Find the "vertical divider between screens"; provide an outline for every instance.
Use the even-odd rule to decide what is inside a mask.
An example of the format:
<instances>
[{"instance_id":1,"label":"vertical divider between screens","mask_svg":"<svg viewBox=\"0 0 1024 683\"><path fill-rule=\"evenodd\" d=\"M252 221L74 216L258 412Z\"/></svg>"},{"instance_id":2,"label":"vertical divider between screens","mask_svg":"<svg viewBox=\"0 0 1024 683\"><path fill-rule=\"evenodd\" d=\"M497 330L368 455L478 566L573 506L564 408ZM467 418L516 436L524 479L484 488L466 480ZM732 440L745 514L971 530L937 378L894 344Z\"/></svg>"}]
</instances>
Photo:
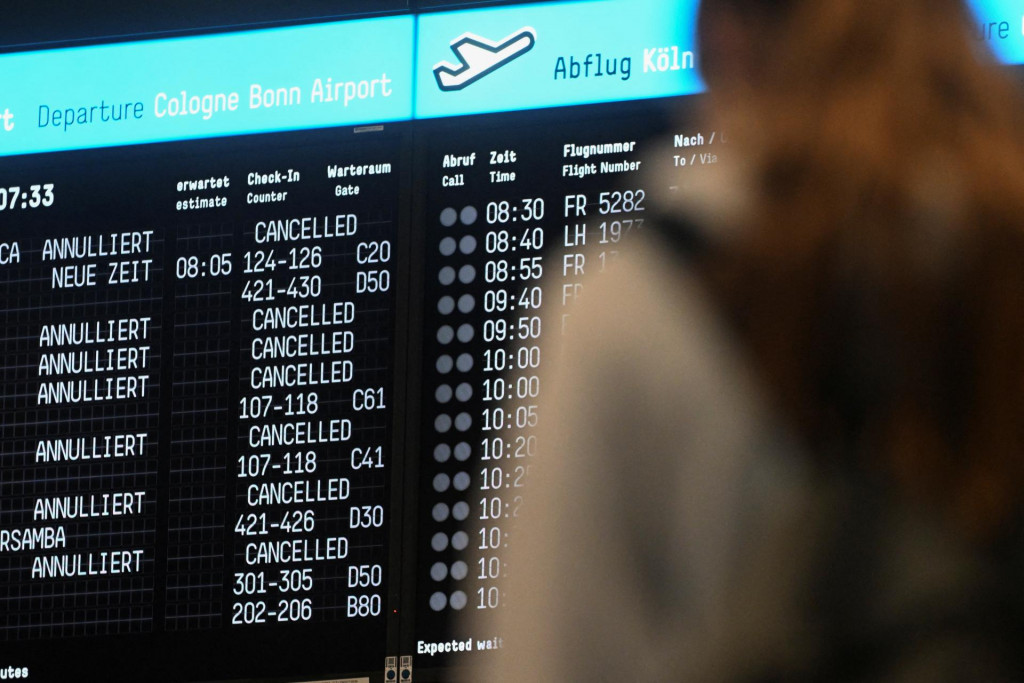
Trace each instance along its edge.
<instances>
[{"instance_id":1,"label":"vertical divider between screens","mask_svg":"<svg viewBox=\"0 0 1024 683\"><path fill-rule=\"evenodd\" d=\"M390 541L388 577L388 602L386 656L399 658L406 653L404 634L410 584L406 580L407 566L416 559L408 556L407 536L411 533L415 538L416 468L415 454L418 440L415 418L418 414L419 368L415 351L419 346L416 332L421 326L422 313L416 294L417 271L422 270L421 245L413 217L417 215L416 201L417 161L413 146L415 125L410 121L402 134L396 257L396 282L394 402L392 451Z\"/></svg>"},{"instance_id":2,"label":"vertical divider between screens","mask_svg":"<svg viewBox=\"0 0 1024 683\"><path fill-rule=\"evenodd\" d=\"M403 488L405 492L401 541L402 555L401 576L402 594L400 616L399 656L415 654L415 625L417 593L417 556L420 460L423 449L420 422L423 373L423 348L424 292L426 235L424 226L419 222L425 211L426 194L424 190L427 154L426 136L422 130L423 122L416 121L410 134L411 163L411 189L408 208L410 212L409 253L413 255L408 268L409 279L407 352L408 374L405 423L406 439Z\"/></svg>"}]
</instances>

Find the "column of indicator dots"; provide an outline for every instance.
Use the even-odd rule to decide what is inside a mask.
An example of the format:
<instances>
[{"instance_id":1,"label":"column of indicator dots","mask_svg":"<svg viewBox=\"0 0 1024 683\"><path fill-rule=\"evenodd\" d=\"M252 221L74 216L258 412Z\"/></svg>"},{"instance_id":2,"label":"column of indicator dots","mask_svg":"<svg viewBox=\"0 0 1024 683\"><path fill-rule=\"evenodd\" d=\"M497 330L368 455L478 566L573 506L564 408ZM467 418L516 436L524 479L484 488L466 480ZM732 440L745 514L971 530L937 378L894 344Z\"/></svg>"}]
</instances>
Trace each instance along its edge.
<instances>
[{"instance_id":1,"label":"column of indicator dots","mask_svg":"<svg viewBox=\"0 0 1024 683\"><path fill-rule=\"evenodd\" d=\"M470 515L470 505L466 498L472 482L468 470L472 449L469 439L474 420L469 405L475 392L468 376L477 362L468 347L477 335L472 316L478 303L469 289L477 279L476 267L468 262L479 246L477 238L467 230L477 222L479 212L472 205L461 209L445 208L439 219L446 233L438 245L443 264L437 275L442 294L436 302L439 319L444 321L437 331L436 340L442 351L435 360L436 380L433 458L440 467L432 482L436 502L430 511L438 529L431 537L431 547L437 558L431 564L430 575L437 588L429 597L431 610L441 612L449 608L458 611L468 606L468 595L459 585L468 577L469 569L465 560L455 558L469 546L469 535L463 527Z\"/></svg>"}]
</instances>

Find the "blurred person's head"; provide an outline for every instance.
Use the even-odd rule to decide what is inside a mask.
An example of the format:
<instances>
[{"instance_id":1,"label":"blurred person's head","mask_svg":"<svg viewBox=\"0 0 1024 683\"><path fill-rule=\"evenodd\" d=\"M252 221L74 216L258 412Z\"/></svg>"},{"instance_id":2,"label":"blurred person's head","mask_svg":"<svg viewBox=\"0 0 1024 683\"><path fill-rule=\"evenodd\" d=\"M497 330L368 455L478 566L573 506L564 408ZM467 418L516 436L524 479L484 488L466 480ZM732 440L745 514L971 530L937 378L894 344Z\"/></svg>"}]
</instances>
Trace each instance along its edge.
<instances>
[{"instance_id":1,"label":"blurred person's head","mask_svg":"<svg viewBox=\"0 0 1024 683\"><path fill-rule=\"evenodd\" d=\"M969 16L961 0L704 0L699 25L702 66L711 94L713 115L740 148L733 153L747 165L757 209L738 242L709 272L777 403L824 464L851 463L888 477L906 494L941 507L954 524L979 537L994 532L1018 513L1024 477L1024 101L970 30Z\"/></svg>"}]
</instances>

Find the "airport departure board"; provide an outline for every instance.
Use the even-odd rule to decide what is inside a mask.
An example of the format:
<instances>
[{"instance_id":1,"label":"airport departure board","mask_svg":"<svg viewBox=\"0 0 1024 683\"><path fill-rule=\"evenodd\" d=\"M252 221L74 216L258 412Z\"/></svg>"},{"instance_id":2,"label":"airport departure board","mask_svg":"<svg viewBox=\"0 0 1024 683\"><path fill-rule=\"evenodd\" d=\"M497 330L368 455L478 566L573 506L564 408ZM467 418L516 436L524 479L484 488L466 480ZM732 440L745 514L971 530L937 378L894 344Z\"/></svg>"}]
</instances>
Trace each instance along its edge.
<instances>
[{"instance_id":1,"label":"airport departure board","mask_svg":"<svg viewBox=\"0 0 1024 683\"><path fill-rule=\"evenodd\" d=\"M531 470L548 455L539 439L548 340L560 334L587 282L615 262L623 242L655 218L659 196L684 192L729 153L724 132L696 122L700 84L692 39L695 1L585 0L391 16L198 36L17 52L0 57L0 677L33 681L455 681L466 664L504 646L504 634L468 631L466 614L505 608L506 550L515 543L517 514L529 502ZM1018 46L1008 36L1000 54L1009 62Z\"/></svg>"}]
</instances>

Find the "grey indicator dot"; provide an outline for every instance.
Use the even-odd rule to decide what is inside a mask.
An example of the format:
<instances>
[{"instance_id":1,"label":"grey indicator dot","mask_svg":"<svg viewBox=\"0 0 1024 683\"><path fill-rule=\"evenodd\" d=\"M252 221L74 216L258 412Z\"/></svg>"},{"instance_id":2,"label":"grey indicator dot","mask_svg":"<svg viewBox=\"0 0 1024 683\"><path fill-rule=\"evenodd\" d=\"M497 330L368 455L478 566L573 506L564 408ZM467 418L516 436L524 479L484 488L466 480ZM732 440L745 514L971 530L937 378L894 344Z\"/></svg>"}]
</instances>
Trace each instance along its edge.
<instances>
[{"instance_id":1,"label":"grey indicator dot","mask_svg":"<svg viewBox=\"0 0 1024 683\"><path fill-rule=\"evenodd\" d=\"M440 253L444 256L451 256L456 252L457 244L456 240L452 237L446 237L441 240L439 247Z\"/></svg>"},{"instance_id":2,"label":"grey indicator dot","mask_svg":"<svg viewBox=\"0 0 1024 683\"><path fill-rule=\"evenodd\" d=\"M445 325L438 330L437 335L437 339L440 344L445 345L450 344L455 338L455 329L448 325Z\"/></svg>"},{"instance_id":3,"label":"grey indicator dot","mask_svg":"<svg viewBox=\"0 0 1024 683\"><path fill-rule=\"evenodd\" d=\"M465 521L468 517L470 513L470 507L468 503L464 502L458 502L453 507L452 513L454 518L458 521Z\"/></svg>"},{"instance_id":4,"label":"grey indicator dot","mask_svg":"<svg viewBox=\"0 0 1024 683\"><path fill-rule=\"evenodd\" d=\"M473 369L474 363L472 355L465 353L459 355L456 364L459 371L465 373Z\"/></svg>"},{"instance_id":5,"label":"grey indicator dot","mask_svg":"<svg viewBox=\"0 0 1024 683\"><path fill-rule=\"evenodd\" d=\"M434 551L441 552L448 548L449 540L448 536L445 533L439 532L434 534L431 540L431 546Z\"/></svg>"},{"instance_id":6,"label":"grey indicator dot","mask_svg":"<svg viewBox=\"0 0 1024 683\"><path fill-rule=\"evenodd\" d=\"M454 298L450 296L444 296L439 300L437 308L439 313L443 315L448 315L454 312L456 304Z\"/></svg>"},{"instance_id":7,"label":"grey indicator dot","mask_svg":"<svg viewBox=\"0 0 1024 683\"><path fill-rule=\"evenodd\" d=\"M445 227L452 227L458 219L458 212L453 208L450 207L443 210L440 215L440 222Z\"/></svg>"},{"instance_id":8,"label":"grey indicator dot","mask_svg":"<svg viewBox=\"0 0 1024 683\"><path fill-rule=\"evenodd\" d=\"M456 430L460 432L467 432L472 426L472 417L467 413L461 413L456 416L454 423Z\"/></svg>"},{"instance_id":9,"label":"grey indicator dot","mask_svg":"<svg viewBox=\"0 0 1024 683\"><path fill-rule=\"evenodd\" d=\"M471 313L475 308L475 298L470 294L463 294L458 301L458 308L461 313L466 314Z\"/></svg>"},{"instance_id":10,"label":"grey indicator dot","mask_svg":"<svg viewBox=\"0 0 1024 683\"><path fill-rule=\"evenodd\" d=\"M472 453L472 450L469 444L465 442L461 442L455 446L454 452L456 459L461 462L468 460Z\"/></svg>"},{"instance_id":11,"label":"grey indicator dot","mask_svg":"<svg viewBox=\"0 0 1024 683\"><path fill-rule=\"evenodd\" d=\"M472 386L468 383L460 383L457 387L455 391L456 398L461 402L467 402L472 399L473 393Z\"/></svg>"},{"instance_id":12,"label":"grey indicator dot","mask_svg":"<svg viewBox=\"0 0 1024 683\"><path fill-rule=\"evenodd\" d=\"M476 250L478 243L477 239L472 235L466 235L459 241L458 247L461 252L466 255L473 254Z\"/></svg>"},{"instance_id":13,"label":"grey indicator dot","mask_svg":"<svg viewBox=\"0 0 1024 683\"><path fill-rule=\"evenodd\" d=\"M445 434L452 430L452 416L442 414L434 418L434 429L436 429L438 434Z\"/></svg>"},{"instance_id":14,"label":"grey indicator dot","mask_svg":"<svg viewBox=\"0 0 1024 683\"><path fill-rule=\"evenodd\" d=\"M469 543L469 539L468 534L464 531L458 531L452 536L451 543L453 548L460 551L465 550Z\"/></svg>"},{"instance_id":15,"label":"grey indicator dot","mask_svg":"<svg viewBox=\"0 0 1024 683\"><path fill-rule=\"evenodd\" d=\"M440 283L445 286L448 286L454 283L456 278L456 272L454 268L446 265L439 273L438 278Z\"/></svg>"},{"instance_id":16,"label":"grey indicator dot","mask_svg":"<svg viewBox=\"0 0 1024 683\"><path fill-rule=\"evenodd\" d=\"M461 591L455 591L451 596L450 601L450 605L454 610L459 611L463 610L468 605L468 598L465 592Z\"/></svg>"},{"instance_id":17,"label":"grey indicator dot","mask_svg":"<svg viewBox=\"0 0 1024 683\"><path fill-rule=\"evenodd\" d=\"M460 580L465 579L468 575L468 566L465 562L460 560L454 563L451 568L451 573L453 579Z\"/></svg>"},{"instance_id":18,"label":"grey indicator dot","mask_svg":"<svg viewBox=\"0 0 1024 683\"><path fill-rule=\"evenodd\" d=\"M470 324L462 324L457 331L457 337L460 342L465 343L472 341L475 335L475 330Z\"/></svg>"},{"instance_id":19,"label":"grey indicator dot","mask_svg":"<svg viewBox=\"0 0 1024 683\"><path fill-rule=\"evenodd\" d=\"M474 206L470 205L463 208L460 214L460 219L463 224L467 226L473 225L477 220L479 215L478 211Z\"/></svg>"},{"instance_id":20,"label":"grey indicator dot","mask_svg":"<svg viewBox=\"0 0 1024 683\"><path fill-rule=\"evenodd\" d=\"M432 610L439 612L443 611L447 605L447 598L445 594L441 592L436 592L431 595L429 603Z\"/></svg>"},{"instance_id":21,"label":"grey indicator dot","mask_svg":"<svg viewBox=\"0 0 1024 683\"><path fill-rule=\"evenodd\" d=\"M453 396L453 391L450 385L445 384L438 387L435 392L435 397L438 402L443 404L451 401Z\"/></svg>"},{"instance_id":22,"label":"grey indicator dot","mask_svg":"<svg viewBox=\"0 0 1024 683\"><path fill-rule=\"evenodd\" d=\"M450 510L447 504L443 503L437 503L432 510L432 516L435 521L439 523L447 521L450 515Z\"/></svg>"},{"instance_id":23,"label":"grey indicator dot","mask_svg":"<svg viewBox=\"0 0 1024 683\"><path fill-rule=\"evenodd\" d=\"M443 493L449 489L451 482L450 476L444 473L438 473L433 480L433 487L436 492Z\"/></svg>"},{"instance_id":24,"label":"grey indicator dot","mask_svg":"<svg viewBox=\"0 0 1024 683\"><path fill-rule=\"evenodd\" d=\"M430 572L431 577L434 581L439 582L445 580L448 576L448 568L446 564L441 562L437 562L432 565Z\"/></svg>"},{"instance_id":25,"label":"grey indicator dot","mask_svg":"<svg viewBox=\"0 0 1024 683\"><path fill-rule=\"evenodd\" d=\"M454 367L454 361L450 355L443 355L436 361L436 368L439 373L444 374L450 373Z\"/></svg>"},{"instance_id":26,"label":"grey indicator dot","mask_svg":"<svg viewBox=\"0 0 1024 683\"><path fill-rule=\"evenodd\" d=\"M453 482L455 489L459 491L464 491L468 489L471 483L471 476L466 472L459 472L454 476Z\"/></svg>"},{"instance_id":27,"label":"grey indicator dot","mask_svg":"<svg viewBox=\"0 0 1024 683\"><path fill-rule=\"evenodd\" d=\"M450 446L446 444L440 444L435 447L433 454L436 461L440 463L444 463L448 461L452 454L452 450Z\"/></svg>"},{"instance_id":28,"label":"grey indicator dot","mask_svg":"<svg viewBox=\"0 0 1024 683\"><path fill-rule=\"evenodd\" d=\"M474 266L468 264L463 266L459 269L458 276L459 281L464 284L470 284L476 280L476 270Z\"/></svg>"}]
</instances>

